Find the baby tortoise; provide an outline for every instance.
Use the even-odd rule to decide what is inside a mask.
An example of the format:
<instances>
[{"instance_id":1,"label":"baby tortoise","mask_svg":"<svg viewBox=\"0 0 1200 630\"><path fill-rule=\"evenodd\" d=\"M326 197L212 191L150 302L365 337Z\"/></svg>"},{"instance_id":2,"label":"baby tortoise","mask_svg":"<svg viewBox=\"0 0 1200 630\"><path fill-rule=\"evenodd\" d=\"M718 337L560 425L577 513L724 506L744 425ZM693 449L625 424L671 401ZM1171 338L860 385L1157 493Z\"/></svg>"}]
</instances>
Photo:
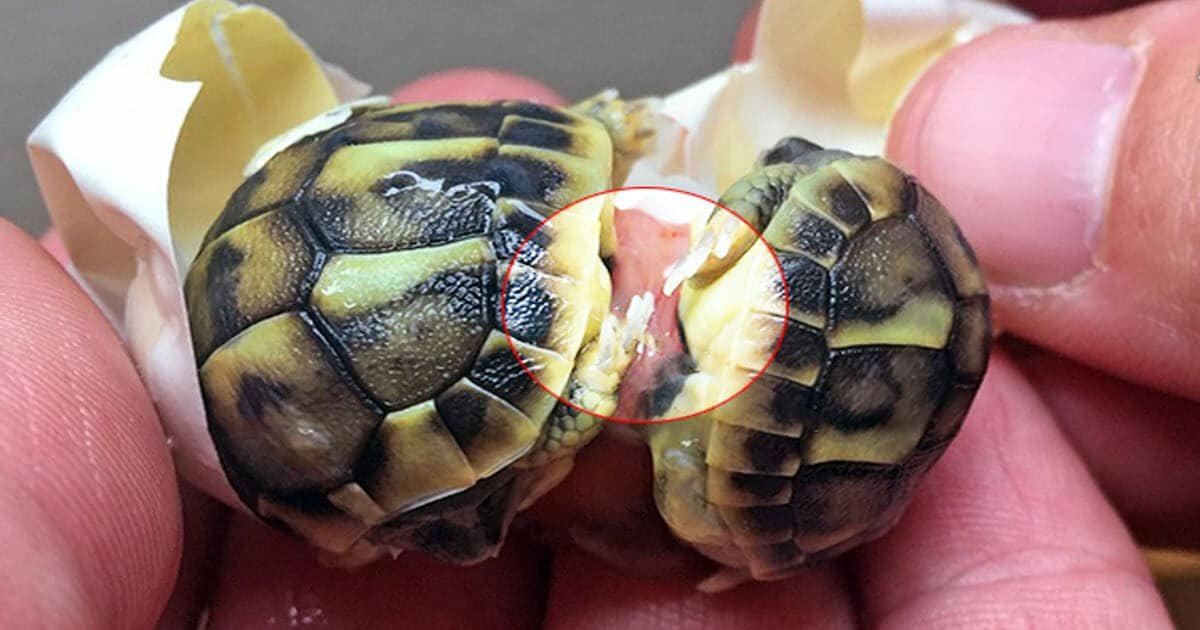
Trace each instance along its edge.
<instances>
[{"instance_id":1,"label":"baby tortoise","mask_svg":"<svg viewBox=\"0 0 1200 630\"><path fill-rule=\"evenodd\" d=\"M600 415L613 412L617 385L632 357L627 348L602 347L619 323L608 315L612 284L603 259L615 247L611 205L581 204L558 217L520 250L505 298L500 290L510 259L542 220L573 200L622 183L632 162L654 143L648 101L624 102L611 90L567 109L524 102L454 103L355 108L344 123L301 139L272 157L236 190L208 233L186 279L185 292L209 429L227 477L243 502L258 515L311 541L346 564L369 561L385 551L420 549L453 563L471 564L496 554L513 515L563 479L577 451L599 431L600 422L561 403L534 383L510 350L501 324L503 316L524 364L542 384Z\"/></svg>"},{"instance_id":2,"label":"baby tortoise","mask_svg":"<svg viewBox=\"0 0 1200 630\"><path fill-rule=\"evenodd\" d=\"M984 374L991 344L989 301L985 283L972 252L946 210L917 182L883 159L861 157L789 137L764 154L755 170L731 186L720 202L762 233L762 240L729 212L715 211L694 237L678 312L694 373L665 380L656 393L664 417L706 408L732 394L765 365L765 373L742 394L701 417L651 427L646 435L654 458L657 507L676 535L731 569L708 586L715 589L740 574L759 579L783 578L807 563L828 558L882 534L898 519L919 480L942 454L960 426Z\"/></svg>"}]
</instances>

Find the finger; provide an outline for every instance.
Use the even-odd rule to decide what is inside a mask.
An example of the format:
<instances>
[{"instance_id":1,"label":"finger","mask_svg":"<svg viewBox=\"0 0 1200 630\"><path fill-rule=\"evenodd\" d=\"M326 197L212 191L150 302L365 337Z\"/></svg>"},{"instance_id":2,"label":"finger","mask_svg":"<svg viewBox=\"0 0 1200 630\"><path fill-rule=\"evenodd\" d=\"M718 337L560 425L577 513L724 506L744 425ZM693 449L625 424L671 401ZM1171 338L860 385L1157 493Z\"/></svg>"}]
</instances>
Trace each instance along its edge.
<instances>
[{"instance_id":1,"label":"finger","mask_svg":"<svg viewBox=\"0 0 1200 630\"><path fill-rule=\"evenodd\" d=\"M57 229L51 228L41 238L39 242L46 251L55 260L61 264L68 264L69 260L69 254L60 234Z\"/></svg>"},{"instance_id":2,"label":"finger","mask_svg":"<svg viewBox=\"0 0 1200 630\"><path fill-rule=\"evenodd\" d=\"M1076 22L1052 22L1002 30L952 51L919 82L896 117L889 139L889 155L915 173L955 214L993 283L994 312L1001 327L1054 351L1132 381L1200 399L1200 308L1200 230L1194 229L1200 210L1200 179L1193 176L1200 159L1200 125L1191 124L1200 101L1196 78L1200 46L1193 29L1200 21L1200 2L1163 2L1100 19Z\"/></svg>"},{"instance_id":3,"label":"finger","mask_svg":"<svg viewBox=\"0 0 1200 630\"><path fill-rule=\"evenodd\" d=\"M1002 352L997 353L961 434L930 474L897 528L856 554L858 574L869 621L880 627L1107 627L1170 628L1170 622L1132 539L1058 429L1050 413L1029 384Z\"/></svg>"},{"instance_id":4,"label":"finger","mask_svg":"<svg viewBox=\"0 0 1200 630\"><path fill-rule=\"evenodd\" d=\"M538 81L524 76L496 69L465 67L437 72L417 79L396 89L392 94L393 102L398 103L440 100L487 100L510 99L530 100L549 105L563 105L566 101L553 89Z\"/></svg>"},{"instance_id":5,"label":"finger","mask_svg":"<svg viewBox=\"0 0 1200 630\"><path fill-rule=\"evenodd\" d=\"M153 624L171 589L179 554L179 506L173 470L162 429L134 368L106 320L40 245L9 223L0 222L0 365L0 536L5 548L0 580L0 627L148 627Z\"/></svg>"},{"instance_id":6,"label":"finger","mask_svg":"<svg viewBox=\"0 0 1200 630\"><path fill-rule=\"evenodd\" d=\"M1045 17L1085 16L1108 12L1144 3L1149 0L1015 0L1011 3L1037 15ZM755 3L743 18L735 35L732 51L732 62L739 63L749 61L753 51L753 44L761 7L761 1Z\"/></svg>"},{"instance_id":7,"label":"finger","mask_svg":"<svg viewBox=\"0 0 1200 630\"><path fill-rule=\"evenodd\" d=\"M239 514L230 526L218 584L211 604L208 627L217 630L249 628L319 626L337 628L391 628L400 627L465 630L476 628L537 628L543 607L544 579L541 555L511 539L499 557L472 567L455 567L416 553L405 553L395 560L384 560L354 571L319 566L314 550L301 542Z\"/></svg>"},{"instance_id":8,"label":"finger","mask_svg":"<svg viewBox=\"0 0 1200 630\"><path fill-rule=\"evenodd\" d=\"M1115 379L1062 358L1028 348L1020 355L1020 366L1055 416L1070 442L1081 455L1094 477L1142 543L1151 545L1200 547L1200 530L1197 526L1200 502L1200 433L1195 430L1195 420L1200 417L1200 403L1163 395Z\"/></svg>"},{"instance_id":9,"label":"finger","mask_svg":"<svg viewBox=\"0 0 1200 630\"><path fill-rule=\"evenodd\" d=\"M781 581L747 585L714 595L697 592L694 581L636 578L625 574L582 553L569 551L555 555L545 626L548 630L620 630L628 628L643 630L693 630L708 629L739 630L789 628L836 629L855 627L856 614L837 564L807 570L792 578Z\"/></svg>"}]
</instances>

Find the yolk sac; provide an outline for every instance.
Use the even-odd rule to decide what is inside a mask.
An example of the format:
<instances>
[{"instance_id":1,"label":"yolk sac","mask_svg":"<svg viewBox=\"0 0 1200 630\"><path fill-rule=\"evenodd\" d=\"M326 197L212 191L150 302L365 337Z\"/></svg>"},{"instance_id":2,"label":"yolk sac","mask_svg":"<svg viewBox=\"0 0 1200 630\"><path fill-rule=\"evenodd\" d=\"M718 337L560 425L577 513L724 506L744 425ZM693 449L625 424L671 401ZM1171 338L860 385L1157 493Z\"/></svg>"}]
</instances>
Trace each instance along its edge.
<instances>
[{"instance_id":1,"label":"yolk sac","mask_svg":"<svg viewBox=\"0 0 1200 630\"><path fill-rule=\"evenodd\" d=\"M634 360L620 385L617 418L648 418L652 409L647 409L646 395L666 378L682 374L686 356L677 319L679 292L667 296L662 292L666 270L688 252L688 229L686 225L665 223L640 210L620 208L615 214L615 225L620 246L612 270L614 311L619 315L633 296L648 293L655 297L654 309L646 334L652 340Z\"/></svg>"}]
</instances>

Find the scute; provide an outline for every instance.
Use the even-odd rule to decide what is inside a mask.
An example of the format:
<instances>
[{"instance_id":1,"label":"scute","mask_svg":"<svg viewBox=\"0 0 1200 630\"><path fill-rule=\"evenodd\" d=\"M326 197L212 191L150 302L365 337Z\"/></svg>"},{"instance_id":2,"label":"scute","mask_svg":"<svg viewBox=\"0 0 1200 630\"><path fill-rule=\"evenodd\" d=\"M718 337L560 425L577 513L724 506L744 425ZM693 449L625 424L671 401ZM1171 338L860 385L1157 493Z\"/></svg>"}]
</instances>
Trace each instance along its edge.
<instances>
[{"instance_id":1,"label":"scute","mask_svg":"<svg viewBox=\"0 0 1200 630\"><path fill-rule=\"evenodd\" d=\"M376 433L356 475L359 482L387 512L394 512L471 486L479 478L453 435L445 425L433 401L427 401L409 408L388 414Z\"/></svg>"},{"instance_id":2,"label":"scute","mask_svg":"<svg viewBox=\"0 0 1200 630\"><path fill-rule=\"evenodd\" d=\"M213 350L252 323L282 312L299 308L303 305L310 284L309 279L320 254L288 205L239 224L222 234L199 254L184 288L189 303L207 305L192 311L192 334L198 361L204 361Z\"/></svg>"},{"instance_id":3,"label":"scute","mask_svg":"<svg viewBox=\"0 0 1200 630\"><path fill-rule=\"evenodd\" d=\"M466 379L462 379L438 396L436 403L439 414L480 477L490 476L526 453L533 445L539 434L540 426L507 402Z\"/></svg>"},{"instance_id":4,"label":"scute","mask_svg":"<svg viewBox=\"0 0 1200 630\"><path fill-rule=\"evenodd\" d=\"M311 177L321 166L330 148L344 142L336 132L325 138L308 137L287 148L276 155L264 166L245 180L235 191L224 209L207 233L204 240L206 244L235 226L256 216L279 207L297 198Z\"/></svg>"},{"instance_id":5,"label":"scute","mask_svg":"<svg viewBox=\"0 0 1200 630\"><path fill-rule=\"evenodd\" d=\"M495 262L486 240L478 238L435 247L375 254L334 255L327 263L312 292L312 305L326 323L366 389L384 408L399 409L427 400L467 372L491 329L489 308Z\"/></svg>"},{"instance_id":6,"label":"scute","mask_svg":"<svg viewBox=\"0 0 1200 630\"><path fill-rule=\"evenodd\" d=\"M253 324L209 356L200 369L206 402L216 429L220 430L240 470L261 490L270 496L329 489L350 479L354 461L379 422L379 417L329 361L329 355L307 318L295 313L284 313Z\"/></svg>"}]
</instances>

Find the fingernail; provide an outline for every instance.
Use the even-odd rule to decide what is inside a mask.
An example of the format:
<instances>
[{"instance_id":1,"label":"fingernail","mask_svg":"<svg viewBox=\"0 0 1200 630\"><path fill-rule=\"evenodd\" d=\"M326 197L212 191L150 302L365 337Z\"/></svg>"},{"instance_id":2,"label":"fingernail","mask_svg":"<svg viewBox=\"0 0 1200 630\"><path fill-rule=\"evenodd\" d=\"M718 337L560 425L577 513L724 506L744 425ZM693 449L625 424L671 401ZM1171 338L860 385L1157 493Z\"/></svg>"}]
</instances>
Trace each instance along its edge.
<instances>
[{"instance_id":1,"label":"fingernail","mask_svg":"<svg viewBox=\"0 0 1200 630\"><path fill-rule=\"evenodd\" d=\"M1105 212L1121 128L1137 82L1141 64L1132 51L1114 45L1064 41L1031 40L1009 35L982 40L950 54L920 82L895 118L889 143L889 156L916 175L954 214L992 282L1014 286L1049 286L1069 280L1091 267L1097 230Z\"/></svg>"}]
</instances>

